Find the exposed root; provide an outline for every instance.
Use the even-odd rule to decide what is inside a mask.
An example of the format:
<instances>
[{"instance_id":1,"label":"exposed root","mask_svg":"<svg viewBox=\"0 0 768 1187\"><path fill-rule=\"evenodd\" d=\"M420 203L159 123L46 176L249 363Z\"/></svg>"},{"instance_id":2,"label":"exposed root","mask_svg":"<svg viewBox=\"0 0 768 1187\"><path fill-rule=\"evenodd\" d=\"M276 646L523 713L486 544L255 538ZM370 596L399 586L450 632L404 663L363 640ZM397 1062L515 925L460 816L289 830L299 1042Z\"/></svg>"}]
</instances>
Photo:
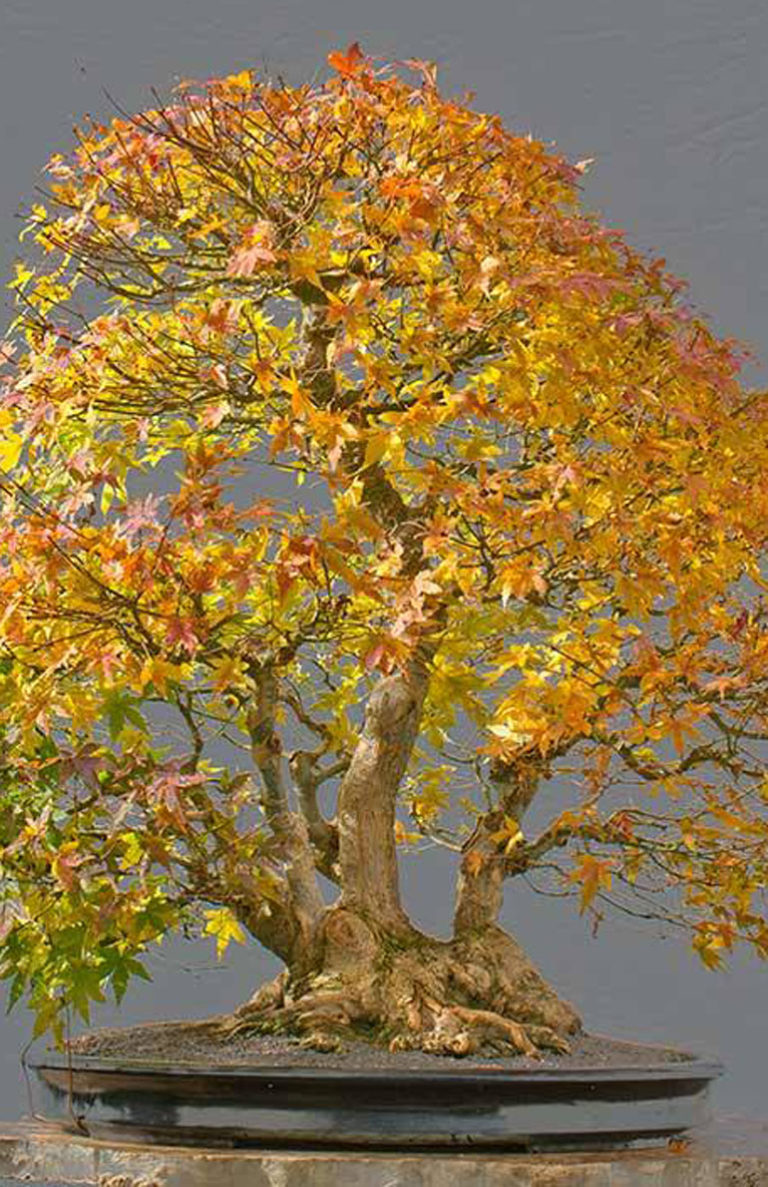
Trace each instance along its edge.
<instances>
[{"instance_id":1,"label":"exposed root","mask_svg":"<svg viewBox=\"0 0 768 1187\"><path fill-rule=\"evenodd\" d=\"M292 1034L300 1038L301 1046L324 1051L333 1051L341 1049L344 1037L351 1038L356 1023L363 1017L362 1004L343 990L316 990L304 993L294 999L288 989L286 973L263 987L232 1015L219 1021L217 1034L225 1042L244 1034L269 1033Z\"/></svg>"},{"instance_id":2,"label":"exposed root","mask_svg":"<svg viewBox=\"0 0 768 1187\"><path fill-rule=\"evenodd\" d=\"M545 1048L565 1055L570 1049L567 1040L549 1027L525 1024L488 1009L479 1009L457 1004L448 1004L431 999L414 997L400 1002L406 1027L391 1038L389 1046L392 1051L419 1049L429 1053L462 1057L488 1051L498 1054L517 1054L536 1059Z\"/></svg>"},{"instance_id":3,"label":"exposed root","mask_svg":"<svg viewBox=\"0 0 768 1187\"><path fill-rule=\"evenodd\" d=\"M498 1036L515 1051L529 1057L538 1057L542 1049L548 1049L563 1054L569 1053L570 1048L568 1042L549 1028L538 1026L524 1026L492 1011L471 1009L459 1006L448 1007L448 1012L465 1024L470 1030L466 1032L470 1050L479 1050L486 1041L493 1042Z\"/></svg>"}]
</instances>

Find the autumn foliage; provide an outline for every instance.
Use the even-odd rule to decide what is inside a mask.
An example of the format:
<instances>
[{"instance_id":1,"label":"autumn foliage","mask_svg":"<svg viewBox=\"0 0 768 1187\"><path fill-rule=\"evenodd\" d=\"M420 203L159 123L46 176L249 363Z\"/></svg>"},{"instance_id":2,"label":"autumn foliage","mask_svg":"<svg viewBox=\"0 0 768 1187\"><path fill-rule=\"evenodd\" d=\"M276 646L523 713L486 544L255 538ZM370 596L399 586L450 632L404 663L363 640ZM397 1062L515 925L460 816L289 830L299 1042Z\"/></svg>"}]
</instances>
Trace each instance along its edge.
<instances>
[{"instance_id":1,"label":"autumn foliage","mask_svg":"<svg viewBox=\"0 0 768 1187\"><path fill-rule=\"evenodd\" d=\"M293 87L242 74L178 88L167 105L78 129L75 151L51 159L47 197L30 210L14 282L18 314L4 342L0 418L0 869L3 879L2 962L14 998L28 994L42 1029L60 1031L67 1004L84 1016L110 985L120 997L150 944L177 928L211 933L220 952L248 932L283 957L295 987L333 960L338 988L345 951L369 960L381 937L418 949L398 896L396 846L446 845L458 854L455 936L422 959L452 958L430 991L401 963L402 1016L382 1018L383 1036L459 1052L476 1022L523 1050L576 1027L575 1015L530 1011L514 991L512 948L486 997L461 974L502 949L496 915L507 878L571 895L594 924L611 908L667 921L713 966L740 942L768 956L764 890L768 868L768 623L763 562L768 532L768 409L765 394L740 384L741 353L682 300L683 285L581 207L582 171L540 142L441 94L429 63L380 64L356 47L330 55L329 82ZM373 997L355 985L333 1015L326 996L313 1033L374 1017ZM338 896L327 907L317 872Z\"/></svg>"}]
</instances>

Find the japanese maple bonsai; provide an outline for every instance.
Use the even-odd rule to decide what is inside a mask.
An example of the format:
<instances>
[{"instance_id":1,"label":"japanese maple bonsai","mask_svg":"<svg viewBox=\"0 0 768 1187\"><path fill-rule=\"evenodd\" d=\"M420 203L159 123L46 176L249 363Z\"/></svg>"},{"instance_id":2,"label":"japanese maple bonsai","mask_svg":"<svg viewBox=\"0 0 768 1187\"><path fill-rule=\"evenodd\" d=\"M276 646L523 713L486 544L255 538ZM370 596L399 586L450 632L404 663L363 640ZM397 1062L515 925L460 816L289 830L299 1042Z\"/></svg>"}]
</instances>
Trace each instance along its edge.
<instances>
[{"instance_id":1,"label":"japanese maple bonsai","mask_svg":"<svg viewBox=\"0 0 768 1187\"><path fill-rule=\"evenodd\" d=\"M497 920L507 879L546 879L597 920L609 906L672 922L711 966L739 943L768 955L764 894L768 857L768 796L759 745L767 736L768 655L762 562L768 529L767 394L740 385L741 352L681 301L681 284L579 205L584 168L439 91L429 63L381 64L354 47L329 57L334 74L322 85L286 86L243 73L202 84L182 83L167 104L78 130L76 149L49 162L50 192L30 212L23 235L35 244L13 281L19 313L6 338L0 421L0 732L4 974L37 1012L37 1028L61 1035L68 1006L85 1018L110 985L120 998L150 944L178 928L212 933L220 950L247 934L282 958L286 970L230 1016L206 1023L213 1035L277 1030L323 1048L357 1037L395 1049L444 1053L565 1051L581 1023ZM430 842L456 850L458 883L452 938L433 939L410 921L399 893L397 846ZM542 787L555 788L553 815L529 836L523 816ZM319 875L338 889L328 906Z\"/></svg>"}]
</instances>

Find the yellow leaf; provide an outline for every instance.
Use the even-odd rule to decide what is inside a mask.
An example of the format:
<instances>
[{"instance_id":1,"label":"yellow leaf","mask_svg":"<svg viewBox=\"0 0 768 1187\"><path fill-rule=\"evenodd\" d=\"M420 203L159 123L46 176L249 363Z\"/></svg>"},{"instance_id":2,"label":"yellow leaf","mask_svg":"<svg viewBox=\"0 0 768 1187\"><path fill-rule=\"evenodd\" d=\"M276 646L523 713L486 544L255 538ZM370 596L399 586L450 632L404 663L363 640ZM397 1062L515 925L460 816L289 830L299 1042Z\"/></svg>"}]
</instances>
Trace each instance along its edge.
<instances>
[{"instance_id":1,"label":"yellow leaf","mask_svg":"<svg viewBox=\"0 0 768 1187\"><path fill-rule=\"evenodd\" d=\"M109 510L115 498L115 490L113 486L105 483L101 494L100 507L102 514L106 514Z\"/></svg>"},{"instance_id":2,"label":"yellow leaf","mask_svg":"<svg viewBox=\"0 0 768 1187\"><path fill-rule=\"evenodd\" d=\"M240 660L231 656L225 656L215 664L213 669L214 677L214 687L218 693L233 685L237 685L242 682L244 675Z\"/></svg>"},{"instance_id":3,"label":"yellow leaf","mask_svg":"<svg viewBox=\"0 0 768 1187\"><path fill-rule=\"evenodd\" d=\"M206 922L204 931L215 938L217 958L221 959L232 941L243 944L245 943L245 933L231 910L224 907L205 911Z\"/></svg>"},{"instance_id":4,"label":"yellow leaf","mask_svg":"<svg viewBox=\"0 0 768 1187\"><path fill-rule=\"evenodd\" d=\"M15 268L15 279L8 283L7 287L12 289L23 290L29 280L35 276L35 272L34 268L29 268L20 263L16 263Z\"/></svg>"},{"instance_id":5,"label":"yellow leaf","mask_svg":"<svg viewBox=\"0 0 768 1187\"><path fill-rule=\"evenodd\" d=\"M306 391L300 386L294 372L291 378L285 381L285 388L290 397L291 405L291 409L294 417L300 419L306 416L309 411L313 410L313 406Z\"/></svg>"},{"instance_id":6,"label":"yellow leaf","mask_svg":"<svg viewBox=\"0 0 768 1187\"><path fill-rule=\"evenodd\" d=\"M155 657L145 661L141 671L141 678L142 688L152 684L160 695L165 696L170 681L178 681L181 676L181 669L176 665Z\"/></svg>"},{"instance_id":7,"label":"yellow leaf","mask_svg":"<svg viewBox=\"0 0 768 1187\"><path fill-rule=\"evenodd\" d=\"M367 439L363 465L363 469L367 468L372 465L381 460L386 454L391 437L391 433L374 433Z\"/></svg>"},{"instance_id":8,"label":"yellow leaf","mask_svg":"<svg viewBox=\"0 0 768 1187\"><path fill-rule=\"evenodd\" d=\"M394 829L395 840L397 844L403 844L414 843L420 840L422 836L418 833L407 831L401 820L395 820Z\"/></svg>"},{"instance_id":9,"label":"yellow leaf","mask_svg":"<svg viewBox=\"0 0 768 1187\"><path fill-rule=\"evenodd\" d=\"M0 468L7 470L13 469L18 462L24 446L24 439L20 435L13 433L6 433L0 441Z\"/></svg>"},{"instance_id":10,"label":"yellow leaf","mask_svg":"<svg viewBox=\"0 0 768 1187\"><path fill-rule=\"evenodd\" d=\"M250 90L251 86L251 73L250 69L245 69L237 74L228 76L226 80L230 86L243 90Z\"/></svg>"},{"instance_id":11,"label":"yellow leaf","mask_svg":"<svg viewBox=\"0 0 768 1187\"><path fill-rule=\"evenodd\" d=\"M491 839L498 844L504 844L505 848L505 855L510 855L514 849L523 839L523 834L518 822L513 818L505 815L503 828L491 835Z\"/></svg>"}]
</instances>

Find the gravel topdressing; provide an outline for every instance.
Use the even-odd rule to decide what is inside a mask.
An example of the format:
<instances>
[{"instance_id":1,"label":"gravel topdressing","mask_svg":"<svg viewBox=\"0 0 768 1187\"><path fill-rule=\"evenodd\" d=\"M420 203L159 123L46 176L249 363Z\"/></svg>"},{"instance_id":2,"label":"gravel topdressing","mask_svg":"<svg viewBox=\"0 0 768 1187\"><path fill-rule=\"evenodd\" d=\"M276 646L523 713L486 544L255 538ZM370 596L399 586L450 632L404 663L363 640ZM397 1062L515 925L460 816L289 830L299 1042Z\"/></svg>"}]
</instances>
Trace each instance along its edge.
<instances>
[{"instance_id":1,"label":"gravel topdressing","mask_svg":"<svg viewBox=\"0 0 768 1187\"><path fill-rule=\"evenodd\" d=\"M631 1043L599 1035L581 1034L570 1039L571 1053L563 1055L547 1052L538 1060L522 1056L499 1057L489 1056L454 1058L418 1052L393 1052L359 1041L346 1043L342 1051L331 1053L302 1048L297 1040L282 1036L242 1035L223 1043L183 1022L166 1022L137 1025L133 1027L92 1031L72 1041L72 1052L76 1062L78 1058L118 1061L122 1065L137 1062L202 1068L305 1068L344 1071L431 1071L449 1072L483 1070L568 1069L625 1067L646 1068L688 1061L696 1057L670 1048Z\"/></svg>"}]
</instances>

